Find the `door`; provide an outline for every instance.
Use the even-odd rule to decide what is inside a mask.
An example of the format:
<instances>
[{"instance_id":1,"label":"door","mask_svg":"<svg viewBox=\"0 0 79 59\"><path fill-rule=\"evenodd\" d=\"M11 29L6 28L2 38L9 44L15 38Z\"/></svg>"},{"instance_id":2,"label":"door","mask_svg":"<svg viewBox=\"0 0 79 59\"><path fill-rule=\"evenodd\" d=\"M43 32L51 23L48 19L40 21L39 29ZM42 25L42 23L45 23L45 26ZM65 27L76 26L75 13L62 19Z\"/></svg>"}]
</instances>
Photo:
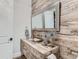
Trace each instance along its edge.
<instances>
[{"instance_id":1,"label":"door","mask_svg":"<svg viewBox=\"0 0 79 59\"><path fill-rule=\"evenodd\" d=\"M13 36L13 0L0 0L0 59L12 59L13 43L13 38L12 40Z\"/></svg>"}]
</instances>

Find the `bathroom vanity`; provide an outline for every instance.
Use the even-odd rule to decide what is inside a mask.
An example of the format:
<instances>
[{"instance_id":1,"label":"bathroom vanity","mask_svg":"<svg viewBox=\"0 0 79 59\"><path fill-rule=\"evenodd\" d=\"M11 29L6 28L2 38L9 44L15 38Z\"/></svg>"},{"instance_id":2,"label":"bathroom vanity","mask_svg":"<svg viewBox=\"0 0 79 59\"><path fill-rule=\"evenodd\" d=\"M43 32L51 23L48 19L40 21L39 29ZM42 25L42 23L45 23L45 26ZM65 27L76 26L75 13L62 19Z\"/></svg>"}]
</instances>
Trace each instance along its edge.
<instances>
[{"instance_id":1,"label":"bathroom vanity","mask_svg":"<svg viewBox=\"0 0 79 59\"><path fill-rule=\"evenodd\" d=\"M40 41L40 43L34 42L31 40L21 39L21 52L24 56L25 55L26 58L29 59L47 59L47 57L51 54L56 54L54 55L58 56L58 53L59 47L55 45L53 47L45 46L42 45Z\"/></svg>"}]
</instances>

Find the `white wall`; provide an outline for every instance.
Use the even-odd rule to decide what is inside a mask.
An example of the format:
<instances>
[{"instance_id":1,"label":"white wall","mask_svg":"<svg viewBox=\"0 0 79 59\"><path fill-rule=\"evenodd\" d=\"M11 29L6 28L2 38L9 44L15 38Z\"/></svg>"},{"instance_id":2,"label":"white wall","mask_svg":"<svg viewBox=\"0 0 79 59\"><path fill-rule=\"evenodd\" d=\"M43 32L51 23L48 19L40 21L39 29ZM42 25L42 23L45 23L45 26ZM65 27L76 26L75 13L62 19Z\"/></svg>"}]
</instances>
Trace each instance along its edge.
<instances>
[{"instance_id":1,"label":"white wall","mask_svg":"<svg viewBox=\"0 0 79 59\"><path fill-rule=\"evenodd\" d=\"M14 52L13 50L14 55L21 53L20 52L20 38L23 38L24 36L25 26L29 26L28 27L30 31L31 34L31 0L15 0L14 5L14 11L15 9L14 16Z\"/></svg>"}]
</instances>

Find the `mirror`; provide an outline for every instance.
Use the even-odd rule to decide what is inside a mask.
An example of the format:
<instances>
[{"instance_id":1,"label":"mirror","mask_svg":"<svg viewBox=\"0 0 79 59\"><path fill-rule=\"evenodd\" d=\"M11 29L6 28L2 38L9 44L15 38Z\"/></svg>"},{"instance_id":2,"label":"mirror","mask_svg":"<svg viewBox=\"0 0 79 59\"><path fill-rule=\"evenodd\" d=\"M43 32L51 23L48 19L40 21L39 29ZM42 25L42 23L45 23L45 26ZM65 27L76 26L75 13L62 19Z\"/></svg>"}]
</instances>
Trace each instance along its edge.
<instances>
[{"instance_id":1,"label":"mirror","mask_svg":"<svg viewBox=\"0 0 79 59\"><path fill-rule=\"evenodd\" d=\"M45 28L55 28L55 14L54 9L50 9L52 10L48 10L44 12L44 16L45 24Z\"/></svg>"},{"instance_id":2,"label":"mirror","mask_svg":"<svg viewBox=\"0 0 79 59\"><path fill-rule=\"evenodd\" d=\"M60 30L59 26L60 26L59 22L60 18L60 8L59 10L60 6L60 3L56 3L58 4L52 5L49 7L48 7L44 10L40 11L40 14L38 11L38 14L34 15L33 14L32 21L32 29L37 28L38 29L39 28L43 30L46 30L51 31L52 29L52 32L54 28L55 31L59 31Z\"/></svg>"},{"instance_id":3,"label":"mirror","mask_svg":"<svg viewBox=\"0 0 79 59\"><path fill-rule=\"evenodd\" d=\"M39 28L43 28L43 23L42 14L39 14L33 17L32 18L32 29Z\"/></svg>"}]
</instances>

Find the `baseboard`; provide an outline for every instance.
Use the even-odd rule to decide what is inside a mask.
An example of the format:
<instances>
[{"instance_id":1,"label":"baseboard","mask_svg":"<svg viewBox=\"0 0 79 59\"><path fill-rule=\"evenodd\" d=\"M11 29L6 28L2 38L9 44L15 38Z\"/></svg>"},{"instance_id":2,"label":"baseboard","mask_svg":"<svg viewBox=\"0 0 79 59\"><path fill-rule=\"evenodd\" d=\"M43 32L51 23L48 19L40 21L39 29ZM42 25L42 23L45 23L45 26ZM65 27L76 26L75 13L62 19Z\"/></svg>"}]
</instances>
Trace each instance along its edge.
<instances>
[{"instance_id":1,"label":"baseboard","mask_svg":"<svg viewBox=\"0 0 79 59\"><path fill-rule=\"evenodd\" d=\"M13 58L16 58L21 56L21 52L16 52L18 53L14 53Z\"/></svg>"}]
</instances>

